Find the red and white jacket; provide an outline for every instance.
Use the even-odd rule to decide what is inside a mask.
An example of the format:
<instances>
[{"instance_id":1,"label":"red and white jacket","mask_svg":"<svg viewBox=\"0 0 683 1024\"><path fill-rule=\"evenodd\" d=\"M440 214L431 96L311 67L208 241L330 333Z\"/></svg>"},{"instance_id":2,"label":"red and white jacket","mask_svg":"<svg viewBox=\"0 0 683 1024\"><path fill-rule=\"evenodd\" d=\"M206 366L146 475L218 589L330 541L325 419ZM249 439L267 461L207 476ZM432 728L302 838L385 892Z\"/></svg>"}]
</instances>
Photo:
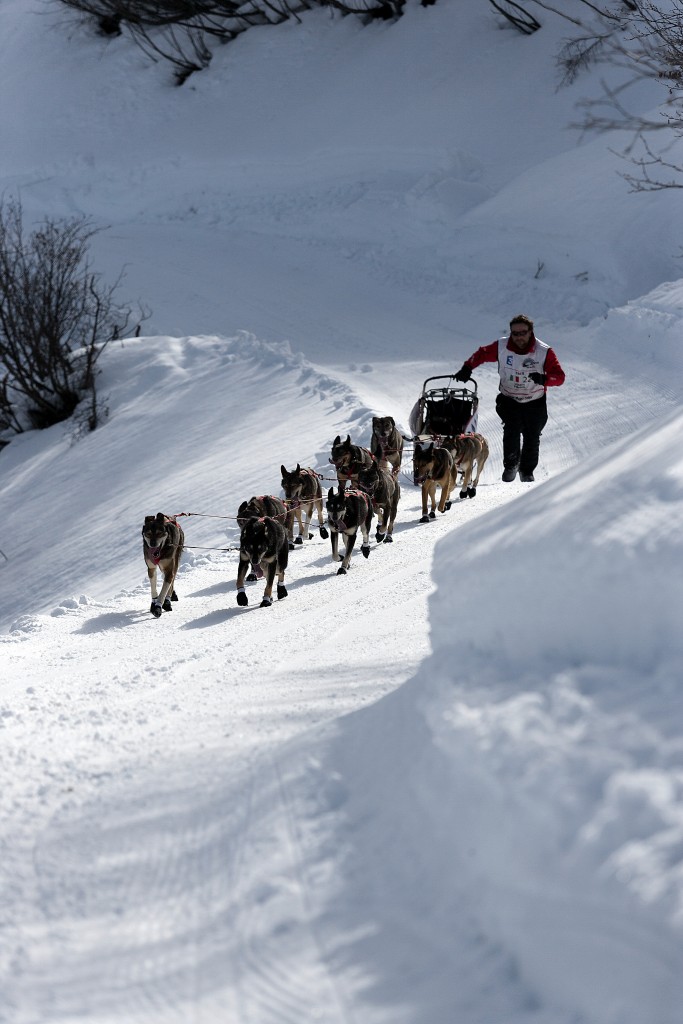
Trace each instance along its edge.
<instances>
[{"instance_id":1,"label":"red and white jacket","mask_svg":"<svg viewBox=\"0 0 683 1024\"><path fill-rule=\"evenodd\" d=\"M522 353L511 347L509 337L503 337L487 345L481 347L465 361L473 369L485 362L497 362L500 378L499 390L503 394L520 402L526 402L536 400L544 395L547 387L563 385L566 377L552 348L533 335ZM545 385L537 384L528 377L533 371L545 374Z\"/></svg>"}]
</instances>

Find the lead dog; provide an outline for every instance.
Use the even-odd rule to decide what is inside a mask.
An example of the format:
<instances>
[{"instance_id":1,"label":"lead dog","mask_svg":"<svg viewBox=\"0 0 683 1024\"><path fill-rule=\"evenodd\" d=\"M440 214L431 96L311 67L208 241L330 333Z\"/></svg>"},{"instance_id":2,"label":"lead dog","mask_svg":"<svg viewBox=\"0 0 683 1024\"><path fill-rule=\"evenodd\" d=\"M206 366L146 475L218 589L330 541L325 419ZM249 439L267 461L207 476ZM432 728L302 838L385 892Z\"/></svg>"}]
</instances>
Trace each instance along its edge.
<instances>
[{"instance_id":1,"label":"lead dog","mask_svg":"<svg viewBox=\"0 0 683 1024\"><path fill-rule=\"evenodd\" d=\"M481 473L489 456L489 447L486 438L478 433L468 433L445 439L443 444L452 454L456 472L461 474L461 488L458 496L462 499L475 497ZM472 478L476 464L476 477L472 483Z\"/></svg>"},{"instance_id":2,"label":"lead dog","mask_svg":"<svg viewBox=\"0 0 683 1024\"><path fill-rule=\"evenodd\" d=\"M451 507L450 494L455 484L457 471L450 451L444 447L438 447L432 442L428 445L416 442L413 458L414 484L422 486L422 515L420 522L425 523L435 518L437 484L441 487L438 509L442 514ZM431 501L431 509L428 515L428 505Z\"/></svg>"},{"instance_id":3,"label":"lead dog","mask_svg":"<svg viewBox=\"0 0 683 1024\"><path fill-rule=\"evenodd\" d=\"M357 487L359 467L371 465L374 457L368 449L352 443L349 434L344 442L338 434L332 446L329 462L335 466L339 487L339 494L342 495L348 481L352 487Z\"/></svg>"},{"instance_id":4,"label":"lead dog","mask_svg":"<svg viewBox=\"0 0 683 1024\"><path fill-rule=\"evenodd\" d=\"M312 468L302 468L298 462L296 469L290 472L281 464L282 486L288 508L292 514L288 526L290 547L294 544L302 544L304 539L309 539L309 525L313 516L313 511L317 511L320 536L325 540L328 536L328 532L324 525L324 515L321 484L319 476ZM293 541L294 519L298 525L298 537Z\"/></svg>"},{"instance_id":5,"label":"lead dog","mask_svg":"<svg viewBox=\"0 0 683 1024\"><path fill-rule=\"evenodd\" d=\"M369 532L373 515L372 502L367 494L359 490L350 490L340 493L331 488L328 492L327 505L328 520L331 532L332 561L339 561L341 557L338 551L339 533L345 536L345 552L341 565L337 571L337 575L346 574L349 567L352 553L356 540L359 527L363 537L361 551L365 558L369 557L370 550L369 541Z\"/></svg>"},{"instance_id":6,"label":"lead dog","mask_svg":"<svg viewBox=\"0 0 683 1024\"><path fill-rule=\"evenodd\" d=\"M236 582L238 606L248 606L248 598L243 586L249 565L258 566L266 576L266 585L260 607L270 607L272 603L272 588L276 573L278 577L277 590L278 601L285 598L288 593L284 583L285 573L288 562L289 547L286 528L277 518L265 517L248 519L241 531L238 575Z\"/></svg>"},{"instance_id":7,"label":"lead dog","mask_svg":"<svg viewBox=\"0 0 683 1024\"><path fill-rule=\"evenodd\" d=\"M404 442L403 438L396 426L394 418L390 416L379 417L373 415L372 422L372 434L370 446L370 452L382 466L389 467L396 478L400 470L403 452Z\"/></svg>"},{"instance_id":8,"label":"lead dog","mask_svg":"<svg viewBox=\"0 0 683 1024\"><path fill-rule=\"evenodd\" d=\"M378 518L377 522L376 541L380 543L391 543L393 539L393 528L400 496L400 485L397 478L386 468L381 467L376 463L369 467L364 467L359 473L359 488L370 495Z\"/></svg>"},{"instance_id":9,"label":"lead dog","mask_svg":"<svg viewBox=\"0 0 683 1024\"><path fill-rule=\"evenodd\" d=\"M178 600L174 584L184 544L184 532L175 519L160 512L155 515L145 516L142 531L144 559L146 563L152 598L150 610L155 617L161 617L162 611L172 611L171 601ZM157 567L163 572L164 580L160 594L157 590Z\"/></svg>"}]
</instances>

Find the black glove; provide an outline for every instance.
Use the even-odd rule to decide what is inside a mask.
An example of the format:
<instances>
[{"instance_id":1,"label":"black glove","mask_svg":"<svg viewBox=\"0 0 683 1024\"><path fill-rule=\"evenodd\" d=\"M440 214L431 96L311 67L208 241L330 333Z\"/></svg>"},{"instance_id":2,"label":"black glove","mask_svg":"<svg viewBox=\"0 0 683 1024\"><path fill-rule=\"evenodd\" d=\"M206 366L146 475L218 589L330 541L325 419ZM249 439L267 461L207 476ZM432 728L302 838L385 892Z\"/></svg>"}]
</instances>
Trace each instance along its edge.
<instances>
[{"instance_id":1,"label":"black glove","mask_svg":"<svg viewBox=\"0 0 683 1024\"><path fill-rule=\"evenodd\" d=\"M546 381L546 375L535 371L528 374L530 380L539 385L545 385Z\"/></svg>"},{"instance_id":2,"label":"black glove","mask_svg":"<svg viewBox=\"0 0 683 1024\"><path fill-rule=\"evenodd\" d=\"M471 367L465 362L459 371L456 372L454 376L454 380L465 383L471 379L472 371Z\"/></svg>"}]
</instances>

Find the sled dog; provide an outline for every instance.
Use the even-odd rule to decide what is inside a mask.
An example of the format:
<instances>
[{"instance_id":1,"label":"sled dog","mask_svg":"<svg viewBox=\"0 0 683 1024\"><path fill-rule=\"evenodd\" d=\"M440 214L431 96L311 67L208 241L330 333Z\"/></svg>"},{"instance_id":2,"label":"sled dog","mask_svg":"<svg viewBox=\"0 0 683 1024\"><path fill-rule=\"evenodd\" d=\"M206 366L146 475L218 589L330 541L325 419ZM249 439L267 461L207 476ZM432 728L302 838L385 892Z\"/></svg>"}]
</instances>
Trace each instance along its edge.
<instances>
[{"instance_id":1,"label":"sled dog","mask_svg":"<svg viewBox=\"0 0 683 1024\"><path fill-rule=\"evenodd\" d=\"M172 611L171 601L178 601L174 584L184 544L184 532L175 519L160 512L155 515L145 516L142 529L143 553L151 589L151 602L150 611L156 618L161 617L162 611ZM160 594L157 589L157 567L163 574L164 579Z\"/></svg>"},{"instance_id":2,"label":"sled dog","mask_svg":"<svg viewBox=\"0 0 683 1024\"><path fill-rule=\"evenodd\" d=\"M288 511L282 499L273 495L263 495L259 496L253 496L247 501L243 501L238 508L236 519L239 527L243 529L249 519L267 516L280 519L281 522L286 523Z\"/></svg>"},{"instance_id":3,"label":"sled dog","mask_svg":"<svg viewBox=\"0 0 683 1024\"><path fill-rule=\"evenodd\" d=\"M272 603L272 589L276 573L278 578L277 587L278 601L284 598L288 595L284 580L288 561L289 547L286 528L279 519L266 516L248 519L241 531L238 573L236 582L238 606L248 606L248 598L244 588L245 579L249 565L258 566L266 577L266 585L260 607L270 607Z\"/></svg>"},{"instance_id":4,"label":"sled dog","mask_svg":"<svg viewBox=\"0 0 683 1024\"><path fill-rule=\"evenodd\" d=\"M335 466L339 487L339 494L343 494L348 480L351 487L357 487L359 467L372 465L373 456L368 449L352 443L349 434L344 442L338 434L332 446L329 462Z\"/></svg>"},{"instance_id":5,"label":"sled dog","mask_svg":"<svg viewBox=\"0 0 683 1024\"><path fill-rule=\"evenodd\" d=\"M433 441L427 445L416 442L414 450L413 461L414 483L422 486L422 515L420 522L428 522L435 517L437 484L441 487L438 509L442 514L451 507L450 494L455 483L456 471L450 451L444 447L436 447ZM431 503L431 509L428 514L428 503Z\"/></svg>"},{"instance_id":6,"label":"sled dog","mask_svg":"<svg viewBox=\"0 0 683 1024\"><path fill-rule=\"evenodd\" d=\"M403 437L397 428L393 417L389 416L380 417L372 416L372 434L370 448L370 452L384 468L390 468L396 478L401 466L404 443Z\"/></svg>"},{"instance_id":7,"label":"sled dog","mask_svg":"<svg viewBox=\"0 0 683 1024\"><path fill-rule=\"evenodd\" d=\"M443 446L452 453L456 474L461 474L461 488L459 494L459 498L475 497L477 488L482 471L489 455L489 446L485 437L478 433L470 433L444 439ZM476 477L472 480L475 466L476 464Z\"/></svg>"},{"instance_id":8,"label":"sled dog","mask_svg":"<svg viewBox=\"0 0 683 1024\"><path fill-rule=\"evenodd\" d=\"M332 561L339 561L341 557L338 552L339 534L343 534L345 539L345 552L341 565L337 571L338 575L346 574L349 567L352 553L356 540L359 527L362 535L361 551L365 558L369 557L370 550L369 541L369 532L373 515L372 501L363 491L352 489L341 493L330 488L328 492L327 511L331 534Z\"/></svg>"},{"instance_id":9,"label":"sled dog","mask_svg":"<svg viewBox=\"0 0 683 1024\"><path fill-rule=\"evenodd\" d=\"M319 476L312 468L302 468L298 462L296 468L290 472L281 464L282 486L287 507L291 514L288 525L288 532L290 547L294 544L301 544L310 537L309 526L315 510L317 513L320 536L325 540L328 536L328 532L324 525L324 515L321 484ZM293 541L294 523L295 519L298 525L298 537Z\"/></svg>"},{"instance_id":10,"label":"sled dog","mask_svg":"<svg viewBox=\"0 0 683 1024\"><path fill-rule=\"evenodd\" d=\"M252 496L248 501L244 501L240 504L236 518L241 531L249 519L262 517L267 515L278 519L290 530L288 510L281 498L271 495L263 495L259 496ZM263 573L259 565L254 565L246 578L248 582L252 582L262 577Z\"/></svg>"},{"instance_id":11,"label":"sled dog","mask_svg":"<svg viewBox=\"0 0 683 1024\"><path fill-rule=\"evenodd\" d=\"M359 488L370 496L377 516L376 542L392 543L393 539L393 528L400 496L400 485L397 477L392 474L389 469L375 463L371 466L362 468L359 473Z\"/></svg>"}]
</instances>

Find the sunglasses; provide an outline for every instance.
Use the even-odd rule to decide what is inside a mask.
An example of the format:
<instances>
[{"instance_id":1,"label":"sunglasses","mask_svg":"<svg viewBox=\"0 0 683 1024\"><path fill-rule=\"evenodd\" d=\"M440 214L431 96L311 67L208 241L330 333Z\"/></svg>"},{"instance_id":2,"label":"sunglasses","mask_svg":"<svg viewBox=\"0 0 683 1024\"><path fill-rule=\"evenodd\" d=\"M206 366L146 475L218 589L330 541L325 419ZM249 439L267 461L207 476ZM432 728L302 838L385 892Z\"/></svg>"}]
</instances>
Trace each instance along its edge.
<instances>
[{"instance_id":1,"label":"sunglasses","mask_svg":"<svg viewBox=\"0 0 683 1024\"><path fill-rule=\"evenodd\" d=\"M511 331L511 337L522 337L526 336L529 332L528 328L521 330L516 330Z\"/></svg>"}]
</instances>

